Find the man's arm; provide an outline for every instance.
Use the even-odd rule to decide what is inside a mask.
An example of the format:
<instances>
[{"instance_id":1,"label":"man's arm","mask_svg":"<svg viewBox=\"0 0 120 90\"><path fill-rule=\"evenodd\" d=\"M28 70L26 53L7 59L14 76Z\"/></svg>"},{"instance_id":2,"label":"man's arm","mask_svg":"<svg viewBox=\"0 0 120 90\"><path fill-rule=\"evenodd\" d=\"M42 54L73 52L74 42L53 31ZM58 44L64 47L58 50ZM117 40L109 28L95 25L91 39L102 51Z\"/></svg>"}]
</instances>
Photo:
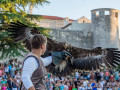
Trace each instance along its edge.
<instances>
[{"instance_id":1,"label":"man's arm","mask_svg":"<svg viewBox=\"0 0 120 90\"><path fill-rule=\"evenodd\" d=\"M51 64L52 62L52 56L49 56L44 58L40 57L43 62L44 66L47 66Z\"/></svg>"},{"instance_id":2,"label":"man's arm","mask_svg":"<svg viewBox=\"0 0 120 90\"><path fill-rule=\"evenodd\" d=\"M31 90L35 90L34 86L31 80L31 77L33 73L38 67L39 65L37 61L34 57L29 57L28 59L27 57L27 61L26 59L23 66L22 77L21 79L26 89Z\"/></svg>"}]
</instances>

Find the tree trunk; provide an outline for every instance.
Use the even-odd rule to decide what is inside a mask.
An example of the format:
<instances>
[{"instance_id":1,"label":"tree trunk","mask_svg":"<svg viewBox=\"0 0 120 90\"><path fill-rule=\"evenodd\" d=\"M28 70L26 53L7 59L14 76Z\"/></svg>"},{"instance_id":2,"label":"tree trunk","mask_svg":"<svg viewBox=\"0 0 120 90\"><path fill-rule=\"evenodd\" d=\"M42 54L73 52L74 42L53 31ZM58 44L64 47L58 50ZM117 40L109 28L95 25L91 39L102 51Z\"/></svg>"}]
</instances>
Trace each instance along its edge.
<instances>
[{"instance_id":1,"label":"tree trunk","mask_svg":"<svg viewBox=\"0 0 120 90\"><path fill-rule=\"evenodd\" d=\"M31 4L30 3L29 10L29 14L32 14L33 9L33 5Z\"/></svg>"}]
</instances>

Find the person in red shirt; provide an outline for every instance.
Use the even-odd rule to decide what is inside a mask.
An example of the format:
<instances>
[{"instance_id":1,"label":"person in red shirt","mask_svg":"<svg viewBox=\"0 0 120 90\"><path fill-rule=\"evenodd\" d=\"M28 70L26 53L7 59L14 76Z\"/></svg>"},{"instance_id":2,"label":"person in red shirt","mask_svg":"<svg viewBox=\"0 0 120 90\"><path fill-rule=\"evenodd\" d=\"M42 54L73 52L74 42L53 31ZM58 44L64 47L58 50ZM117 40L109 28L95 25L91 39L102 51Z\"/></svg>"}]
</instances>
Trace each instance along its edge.
<instances>
[{"instance_id":1,"label":"person in red shirt","mask_svg":"<svg viewBox=\"0 0 120 90\"><path fill-rule=\"evenodd\" d=\"M110 71L106 70L105 74L105 78L108 82L109 78L109 72Z\"/></svg>"},{"instance_id":2,"label":"person in red shirt","mask_svg":"<svg viewBox=\"0 0 120 90\"><path fill-rule=\"evenodd\" d=\"M2 68L1 70L0 68L0 76L2 76L3 72Z\"/></svg>"},{"instance_id":3,"label":"person in red shirt","mask_svg":"<svg viewBox=\"0 0 120 90\"><path fill-rule=\"evenodd\" d=\"M113 82L115 78L113 77L115 76L111 75L110 80L111 81Z\"/></svg>"}]
</instances>

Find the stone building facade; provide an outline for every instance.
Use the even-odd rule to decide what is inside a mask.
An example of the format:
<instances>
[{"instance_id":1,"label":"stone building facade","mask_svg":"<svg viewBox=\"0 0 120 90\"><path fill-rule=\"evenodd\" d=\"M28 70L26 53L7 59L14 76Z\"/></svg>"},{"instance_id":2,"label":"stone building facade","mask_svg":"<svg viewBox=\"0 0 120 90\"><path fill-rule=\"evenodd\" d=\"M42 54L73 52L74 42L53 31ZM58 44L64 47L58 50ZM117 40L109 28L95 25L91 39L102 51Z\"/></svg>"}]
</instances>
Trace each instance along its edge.
<instances>
[{"instance_id":1,"label":"stone building facade","mask_svg":"<svg viewBox=\"0 0 120 90\"><path fill-rule=\"evenodd\" d=\"M52 29L50 33L50 34L54 40L61 41L65 41L73 45L74 46L82 48L91 49L96 47L109 48L119 48L119 10L108 8L100 8L102 9L97 9L91 10L91 15L92 19L90 20L84 16L76 20L71 20L71 22L70 23L69 19L63 19L64 21L58 21L59 23L63 22L62 23L60 26L60 27L55 26L56 24L55 23L51 23L51 26L54 25L51 29ZM43 21L41 22L47 22L45 21L47 20Z\"/></svg>"},{"instance_id":2,"label":"stone building facade","mask_svg":"<svg viewBox=\"0 0 120 90\"><path fill-rule=\"evenodd\" d=\"M73 22L74 20L67 18L69 17L64 18L56 16L53 16L41 15L43 19L39 20L41 21L36 20L32 21L34 22L40 26L41 27L43 27L51 29L60 29L69 23Z\"/></svg>"}]
</instances>

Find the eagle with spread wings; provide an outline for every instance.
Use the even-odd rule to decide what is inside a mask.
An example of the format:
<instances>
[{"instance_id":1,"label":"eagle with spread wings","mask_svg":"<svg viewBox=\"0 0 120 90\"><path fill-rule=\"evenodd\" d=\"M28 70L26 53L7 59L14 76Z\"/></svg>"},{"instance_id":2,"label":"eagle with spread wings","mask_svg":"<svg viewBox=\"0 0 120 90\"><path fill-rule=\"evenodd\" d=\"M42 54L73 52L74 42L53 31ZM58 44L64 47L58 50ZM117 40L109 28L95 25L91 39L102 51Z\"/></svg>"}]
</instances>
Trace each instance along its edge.
<instances>
[{"instance_id":1,"label":"eagle with spread wings","mask_svg":"<svg viewBox=\"0 0 120 90\"><path fill-rule=\"evenodd\" d=\"M120 61L120 51L119 51L115 48L110 48L102 49L101 47L97 47L93 49L90 50L76 47L72 46L69 44L65 42L61 42L50 39L52 38L47 38L47 49L45 53L42 57L46 57L49 56L49 52L56 52L65 51L69 52L72 56L73 57L68 57L59 64L57 65L50 64L50 65L46 67L48 72L50 72L56 75L68 75L74 71L75 69L82 70L90 70L88 71L95 70L100 69L100 68L105 66L109 68L118 66ZM15 43L22 41L26 48L30 51L31 51L30 38L33 35L37 34L41 34L41 32L34 27L30 27L20 22L12 22L9 26L8 31L12 33L10 34L9 34L14 40Z\"/></svg>"}]
</instances>

